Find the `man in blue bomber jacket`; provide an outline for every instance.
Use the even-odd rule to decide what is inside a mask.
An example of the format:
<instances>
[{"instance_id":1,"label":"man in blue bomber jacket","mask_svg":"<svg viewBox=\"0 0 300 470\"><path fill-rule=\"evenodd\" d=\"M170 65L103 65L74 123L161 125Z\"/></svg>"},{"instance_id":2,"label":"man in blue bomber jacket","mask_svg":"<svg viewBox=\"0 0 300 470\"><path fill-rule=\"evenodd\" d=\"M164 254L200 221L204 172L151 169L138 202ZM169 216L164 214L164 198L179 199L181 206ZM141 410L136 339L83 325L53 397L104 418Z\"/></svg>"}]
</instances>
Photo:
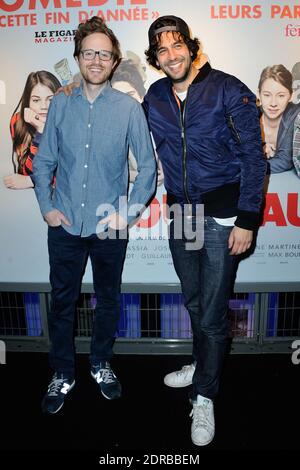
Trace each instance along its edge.
<instances>
[{"instance_id":1,"label":"man in blue bomber jacket","mask_svg":"<svg viewBox=\"0 0 300 470\"><path fill-rule=\"evenodd\" d=\"M146 53L148 63L167 74L151 86L144 100L144 107L164 173L169 207L175 205L183 210L175 212L170 228L170 238L169 242L175 269L180 280L186 307L190 315L193 333L193 363L167 375L163 381L170 387L181 387L192 385L190 399L193 406L191 436L193 443L202 447L212 441L215 431L213 401L218 391L220 374L228 342L228 304L239 255L247 251L252 243L254 230L258 227L266 165L263 155L259 119L255 95L237 78L212 68L207 62L198 70L194 64L199 48L198 38L192 39L187 24L180 18L173 16L163 16L154 21L149 29L149 47ZM191 249L187 242L185 227L188 223L194 229L197 225L196 204L204 204L204 242L201 248ZM182 236L174 229L178 216L181 220Z\"/></svg>"}]
</instances>

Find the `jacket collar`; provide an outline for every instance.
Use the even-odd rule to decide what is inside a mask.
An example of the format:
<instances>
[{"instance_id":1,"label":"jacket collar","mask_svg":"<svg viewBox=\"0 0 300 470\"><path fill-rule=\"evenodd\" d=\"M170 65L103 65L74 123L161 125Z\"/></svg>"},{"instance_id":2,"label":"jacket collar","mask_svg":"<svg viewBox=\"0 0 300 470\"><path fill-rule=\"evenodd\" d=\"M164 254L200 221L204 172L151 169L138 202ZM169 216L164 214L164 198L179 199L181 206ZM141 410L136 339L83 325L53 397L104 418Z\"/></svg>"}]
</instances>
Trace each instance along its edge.
<instances>
[{"instance_id":1,"label":"jacket collar","mask_svg":"<svg viewBox=\"0 0 300 470\"><path fill-rule=\"evenodd\" d=\"M192 85L193 85L202 81L208 76L212 69L209 63L207 61L199 70L199 71L195 78L191 84Z\"/></svg>"}]
</instances>

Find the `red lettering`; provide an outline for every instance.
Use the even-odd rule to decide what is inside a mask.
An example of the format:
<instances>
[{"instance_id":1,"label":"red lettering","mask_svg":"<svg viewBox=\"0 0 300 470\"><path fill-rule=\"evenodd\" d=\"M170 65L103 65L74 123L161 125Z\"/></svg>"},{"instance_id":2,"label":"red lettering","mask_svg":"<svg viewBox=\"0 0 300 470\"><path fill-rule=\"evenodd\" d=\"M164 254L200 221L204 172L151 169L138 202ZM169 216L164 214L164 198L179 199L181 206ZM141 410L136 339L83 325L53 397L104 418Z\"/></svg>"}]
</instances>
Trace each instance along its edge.
<instances>
[{"instance_id":1,"label":"red lettering","mask_svg":"<svg viewBox=\"0 0 300 470\"><path fill-rule=\"evenodd\" d=\"M52 8L62 8L62 0L29 0L29 4L28 9L33 10L38 9L40 5L43 9ZM24 6L25 0L17 0L13 3L7 3L7 0L0 0L0 10L7 12L12 12L18 10ZM66 0L66 8L81 7L83 2L82 0ZM107 3L109 0L87 0L87 6L101 6ZM126 1L132 5L146 5L148 0L128 0ZM124 6L125 0L116 0L117 6Z\"/></svg>"},{"instance_id":2,"label":"red lettering","mask_svg":"<svg viewBox=\"0 0 300 470\"><path fill-rule=\"evenodd\" d=\"M220 5L219 10L220 15L218 16L222 19L227 18L227 9L226 5Z\"/></svg>"},{"instance_id":3,"label":"red lettering","mask_svg":"<svg viewBox=\"0 0 300 470\"><path fill-rule=\"evenodd\" d=\"M297 193L290 193L288 194L287 213L287 218L291 225L298 227L300 227L300 218L298 215L298 202L299 194Z\"/></svg>"},{"instance_id":4,"label":"red lettering","mask_svg":"<svg viewBox=\"0 0 300 470\"><path fill-rule=\"evenodd\" d=\"M149 228L155 225L158 221L160 217L160 205L159 201L155 198L154 198L149 207L150 211L150 216L146 219L141 218L137 224L136 223L137 227L144 228Z\"/></svg>"},{"instance_id":5,"label":"red lettering","mask_svg":"<svg viewBox=\"0 0 300 470\"><path fill-rule=\"evenodd\" d=\"M253 11L254 13L253 18L261 18L262 14L261 7L261 5L256 5L253 7Z\"/></svg>"},{"instance_id":6,"label":"red lettering","mask_svg":"<svg viewBox=\"0 0 300 470\"><path fill-rule=\"evenodd\" d=\"M281 10L281 5L272 5L271 8L271 18L279 17L280 18L286 18L295 19L300 17L300 6L298 5L294 5L292 6L284 5Z\"/></svg>"},{"instance_id":7,"label":"red lettering","mask_svg":"<svg viewBox=\"0 0 300 470\"><path fill-rule=\"evenodd\" d=\"M16 2L12 4L6 4L4 0L0 0L0 9L4 11L9 12L15 11L19 9L23 6L23 1L25 0L16 0Z\"/></svg>"},{"instance_id":8,"label":"red lettering","mask_svg":"<svg viewBox=\"0 0 300 470\"><path fill-rule=\"evenodd\" d=\"M215 10L215 6L211 6L211 13L210 15L212 19L214 19L218 18L218 15L216 15Z\"/></svg>"},{"instance_id":9,"label":"red lettering","mask_svg":"<svg viewBox=\"0 0 300 470\"><path fill-rule=\"evenodd\" d=\"M240 6L236 6L235 9L233 6L229 5L228 8L228 17L234 19L238 18L243 17L243 10L240 10ZM242 8L244 7L243 5ZM251 6L250 9L251 11Z\"/></svg>"},{"instance_id":10,"label":"red lettering","mask_svg":"<svg viewBox=\"0 0 300 470\"><path fill-rule=\"evenodd\" d=\"M249 18L247 19L256 18L260 18L262 14L261 11L261 5L256 5L252 6L246 5L221 5L217 6L211 6L210 10L210 14L212 19L229 19Z\"/></svg>"},{"instance_id":11,"label":"red lettering","mask_svg":"<svg viewBox=\"0 0 300 470\"><path fill-rule=\"evenodd\" d=\"M68 8L77 7L81 7L82 5L82 1L80 0L66 0L66 7Z\"/></svg>"},{"instance_id":12,"label":"red lettering","mask_svg":"<svg viewBox=\"0 0 300 470\"><path fill-rule=\"evenodd\" d=\"M281 11L281 9L279 5L271 5L271 18L273 18L278 15Z\"/></svg>"},{"instance_id":13,"label":"red lettering","mask_svg":"<svg viewBox=\"0 0 300 470\"><path fill-rule=\"evenodd\" d=\"M101 6L105 4L109 0L89 0L88 2L88 6Z\"/></svg>"},{"instance_id":14,"label":"red lettering","mask_svg":"<svg viewBox=\"0 0 300 470\"><path fill-rule=\"evenodd\" d=\"M279 197L277 193L267 193L266 196L266 205L264 211L264 215L262 225L263 226L268 222L274 222L278 226L287 226L283 210L282 209Z\"/></svg>"},{"instance_id":15,"label":"red lettering","mask_svg":"<svg viewBox=\"0 0 300 470\"><path fill-rule=\"evenodd\" d=\"M132 0L130 1L131 5L142 5L146 4L147 0ZM123 6L124 4L124 0L117 0L117 5L119 6Z\"/></svg>"},{"instance_id":16,"label":"red lettering","mask_svg":"<svg viewBox=\"0 0 300 470\"><path fill-rule=\"evenodd\" d=\"M50 1L54 3L53 7L56 8L62 8L61 1L62 0L29 0L29 9L32 10L36 9L37 7L37 2L39 1L44 9L47 9ZM52 5L51 6L52 8Z\"/></svg>"},{"instance_id":17,"label":"red lettering","mask_svg":"<svg viewBox=\"0 0 300 470\"><path fill-rule=\"evenodd\" d=\"M87 21L89 16L88 12L84 11L79 11L78 13L78 17L79 23L84 22L86 22Z\"/></svg>"}]
</instances>

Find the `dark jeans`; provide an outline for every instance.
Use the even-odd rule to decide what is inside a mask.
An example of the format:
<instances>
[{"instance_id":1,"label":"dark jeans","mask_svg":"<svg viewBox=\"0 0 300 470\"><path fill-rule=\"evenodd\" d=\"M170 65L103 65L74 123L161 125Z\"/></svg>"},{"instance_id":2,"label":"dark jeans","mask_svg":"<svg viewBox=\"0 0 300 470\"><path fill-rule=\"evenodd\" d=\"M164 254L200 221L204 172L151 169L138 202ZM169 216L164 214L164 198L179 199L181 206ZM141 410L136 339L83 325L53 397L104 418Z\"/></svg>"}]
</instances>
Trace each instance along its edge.
<instances>
[{"instance_id":1,"label":"dark jeans","mask_svg":"<svg viewBox=\"0 0 300 470\"><path fill-rule=\"evenodd\" d=\"M233 276L235 274L237 257L229 254L228 240L232 227L228 227L217 224L212 217L204 217L204 244L202 248L195 250L186 250L186 239L175 239L171 228L169 242L175 269L180 280L186 307L190 315L193 335L193 359L197 362L193 380L191 398L195 399L198 394L213 399L217 394L222 366L228 343L229 322L227 317L229 300L232 286Z\"/></svg>"},{"instance_id":2,"label":"dark jeans","mask_svg":"<svg viewBox=\"0 0 300 470\"><path fill-rule=\"evenodd\" d=\"M94 234L88 237L83 237L71 235L60 226L48 228L48 244L50 268L50 281L52 289L51 296L51 308L48 317L49 332L51 343L51 347L49 355L50 366L56 371L70 375L74 374L75 362L74 335L74 323L76 303L80 293L81 282L88 256L90 256L93 274L93 281L97 302L92 334L90 359L92 364L96 364L103 360L109 361L113 354L112 350L119 317L119 304L121 276L127 243L127 239L107 239L101 240Z\"/></svg>"}]
</instances>

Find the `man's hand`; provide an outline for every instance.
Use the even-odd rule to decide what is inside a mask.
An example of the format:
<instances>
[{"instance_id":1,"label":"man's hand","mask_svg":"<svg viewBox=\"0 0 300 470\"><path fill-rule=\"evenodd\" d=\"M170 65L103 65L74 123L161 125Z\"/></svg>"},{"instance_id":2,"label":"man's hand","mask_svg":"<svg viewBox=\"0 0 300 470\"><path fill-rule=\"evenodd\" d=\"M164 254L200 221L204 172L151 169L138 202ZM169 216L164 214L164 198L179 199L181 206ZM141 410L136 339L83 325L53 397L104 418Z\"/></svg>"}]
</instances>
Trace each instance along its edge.
<instances>
[{"instance_id":1,"label":"man's hand","mask_svg":"<svg viewBox=\"0 0 300 470\"><path fill-rule=\"evenodd\" d=\"M99 220L99 224L103 225L107 223L108 227L114 230L122 230L126 228L127 226L127 221L118 213L114 213L104 218L100 221Z\"/></svg>"},{"instance_id":2,"label":"man's hand","mask_svg":"<svg viewBox=\"0 0 300 470\"><path fill-rule=\"evenodd\" d=\"M46 121L46 117L40 116L30 108L24 108L24 121L32 125L38 132L42 134L44 129L44 126Z\"/></svg>"},{"instance_id":3,"label":"man's hand","mask_svg":"<svg viewBox=\"0 0 300 470\"><path fill-rule=\"evenodd\" d=\"M19 174L13 174L6 176L2 179L6 187L10 189L22 189L33 188L34 186L30 176L23 175Z\"/></svg>"},{"instance_id":4,"label":"man's hand","mask_svg":"<svg viewBox=\"0 0 300 470\"><path fill-rule=\"evenodd\" d=\"M44 218L47 223L50 227L56 227L60 226L62 222L69 227L71 224L68 220L64 215L63 213L56 209L54 209L45 214Z\"/></svg>"},{"instance_id":5,"label":"man's hand","mask_svg":"<svg viewBox=\"0 0 300 470\"><path fill-rule=\"evenodd\" d=\"M251 245L253 238L253 231L244 229L239 227L235 226L232 230L229 237L228 243L228 247L231 251L230 252L231 255L238 255L243 253L249 249Z\"/></svg>"},{"instance_id":6,"label":"man's hand","mask_svg":"<svg viewBox=\"0 0 300 470\"><path fill-rule=\"evenodd\" d=\"M80 86L80 82L73 82L71 83L66 85L59 88L58 89L55 94L57 95L58 94L62 92L67 96L68 96L72 95L73 89L78 87Z\"/></svg>"}]
</instances>

